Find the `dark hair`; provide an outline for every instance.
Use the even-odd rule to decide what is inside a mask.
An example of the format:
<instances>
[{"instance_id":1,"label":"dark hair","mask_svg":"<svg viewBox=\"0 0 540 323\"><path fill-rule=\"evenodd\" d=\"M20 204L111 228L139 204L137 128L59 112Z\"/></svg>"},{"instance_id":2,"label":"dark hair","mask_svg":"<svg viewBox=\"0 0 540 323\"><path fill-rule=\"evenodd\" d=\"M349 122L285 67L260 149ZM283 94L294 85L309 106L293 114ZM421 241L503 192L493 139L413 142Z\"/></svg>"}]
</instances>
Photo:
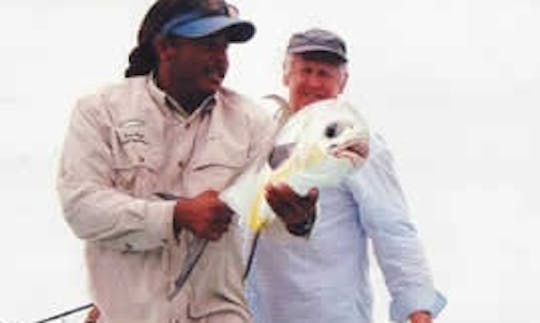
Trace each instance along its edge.
<instances>
[{"instance_id":1,"label":"dark hair","mask_svg":"<svg viewBox=\"0 0 540 323\"><path fill-rule=\"evenodd\" d=\"M130 77L144 75L148 74L157 67L158 59L153 45L154 40L159 34L164 24L177 15L190 10L195 7L197 1L189 0L158 0L152 6L146 14L140 26L137 41L137 45L131 52L129 56L129 65L125 72L125 77Z\"/></svg>"}]
</instances>

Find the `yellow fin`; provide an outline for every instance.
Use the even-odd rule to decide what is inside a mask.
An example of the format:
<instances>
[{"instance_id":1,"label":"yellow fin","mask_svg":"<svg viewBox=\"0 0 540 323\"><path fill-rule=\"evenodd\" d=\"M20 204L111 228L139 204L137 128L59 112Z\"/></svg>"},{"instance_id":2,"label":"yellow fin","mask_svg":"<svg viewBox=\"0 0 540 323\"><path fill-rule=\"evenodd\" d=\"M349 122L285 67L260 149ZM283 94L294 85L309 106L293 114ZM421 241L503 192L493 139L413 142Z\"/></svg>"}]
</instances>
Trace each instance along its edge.
<instances>
[{"instance_id":1,"label":"yellow fin","mask_svg":"<svg viewBox=\"0 0 540 323\"><path fill-rule=\"evenodd\" d=\"M306 168L315 165L323 160L325 156L319 147L313 144L308 151L307 158L301 161L294 161L290 159L285 162L284 164L271 174L268 182L273 183L286 182L293 172L297 171L301 171ZM262 213L262 205L264 201L264 187L259 187L257 195L251 207L249 218L249 226L251 230L256 232L262 228L267 224L268 220Z\"/></svg>"},{"instance_id":2,"label":"yellow fin","mask_svg":"<svg viewBox=\"0 0 540 323\"><path fill-rule=\"evenodd\" d=\"M249 226L252 231L257 231L261 229L267 221L266 219L263 219L263 215L261 214L261 210L264 197L263 189L264 188L260 187L257 195L252 205L249 217Z\"/></svg>"}]
</instances>

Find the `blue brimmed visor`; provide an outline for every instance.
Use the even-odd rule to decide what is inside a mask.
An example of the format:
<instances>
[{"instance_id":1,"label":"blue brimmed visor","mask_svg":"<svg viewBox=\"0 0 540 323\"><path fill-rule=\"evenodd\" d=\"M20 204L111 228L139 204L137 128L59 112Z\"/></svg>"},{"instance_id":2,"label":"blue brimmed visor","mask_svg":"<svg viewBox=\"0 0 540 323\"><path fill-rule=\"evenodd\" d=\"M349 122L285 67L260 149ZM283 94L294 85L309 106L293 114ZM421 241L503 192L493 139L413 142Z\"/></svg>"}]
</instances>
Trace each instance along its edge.
<instances>
[{"instance_id":1,"label":"blue brimmed visor","mask_svg":"<svg viewBox=\"0 0 540 323\"><path fill-rule=\"evenodd\" d=\"M210 12L203 10L196 9L177 16L162 27L161 34L166 35L178 36L193 39L204 37L222 31L226 33L230 42L245 42L252 38L255 32L255 27L251 22L239 19L235 16L231 16L225 12Z\"/></svg>"}]
</instances>

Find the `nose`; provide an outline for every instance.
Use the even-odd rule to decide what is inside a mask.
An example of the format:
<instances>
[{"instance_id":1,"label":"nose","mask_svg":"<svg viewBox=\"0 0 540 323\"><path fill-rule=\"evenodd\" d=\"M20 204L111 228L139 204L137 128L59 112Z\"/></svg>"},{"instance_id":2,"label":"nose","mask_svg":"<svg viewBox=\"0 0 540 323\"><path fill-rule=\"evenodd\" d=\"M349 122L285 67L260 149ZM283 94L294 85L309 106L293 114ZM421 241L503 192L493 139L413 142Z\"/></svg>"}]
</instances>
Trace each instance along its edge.
<instances>
[{"instance_id":1,"label":"nose","mask_svg":"<svg viewBox=\"0 0 540 323\"><path fill-rule=\"evenodd\" d=\"M307 83L309 87L314 88L319 88L321 85L321 80L314 72L307 77Z\"/></svg>"}]
</instances>

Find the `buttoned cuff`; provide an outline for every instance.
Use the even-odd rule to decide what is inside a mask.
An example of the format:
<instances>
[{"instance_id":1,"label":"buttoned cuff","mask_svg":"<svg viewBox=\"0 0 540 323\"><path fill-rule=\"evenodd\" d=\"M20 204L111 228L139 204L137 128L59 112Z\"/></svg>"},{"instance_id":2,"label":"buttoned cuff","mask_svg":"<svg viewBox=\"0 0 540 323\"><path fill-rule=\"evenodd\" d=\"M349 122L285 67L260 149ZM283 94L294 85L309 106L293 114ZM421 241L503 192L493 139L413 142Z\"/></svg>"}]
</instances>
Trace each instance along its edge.
<instances>
[{"instance_id":1,"label":"buttoned cuff","mask_svg":"<svg viewBox=\"0 0 540 323\"><path fill-rule=\"evenodd\" d=\"M426 311L430 313L434 319L448 303L445 297L437 291L428 287L421 288L423 287L404 292L393 299L390 308L390 315L391 321L402 323L406 322L412 313L418 311Z\"/></svg>"},{"instance_id":2,"label":"buttoned cuff","mask_svg":"<svg viewBox=\"0 0 540 323\"><path fill-rule=\"evenodd\" d=\"M176 201L152 201L147 203L146 222L145 224L147 232L151 240L160 241L164 246L174 241L173 217Z\"/></svg>"}]
</instances>

